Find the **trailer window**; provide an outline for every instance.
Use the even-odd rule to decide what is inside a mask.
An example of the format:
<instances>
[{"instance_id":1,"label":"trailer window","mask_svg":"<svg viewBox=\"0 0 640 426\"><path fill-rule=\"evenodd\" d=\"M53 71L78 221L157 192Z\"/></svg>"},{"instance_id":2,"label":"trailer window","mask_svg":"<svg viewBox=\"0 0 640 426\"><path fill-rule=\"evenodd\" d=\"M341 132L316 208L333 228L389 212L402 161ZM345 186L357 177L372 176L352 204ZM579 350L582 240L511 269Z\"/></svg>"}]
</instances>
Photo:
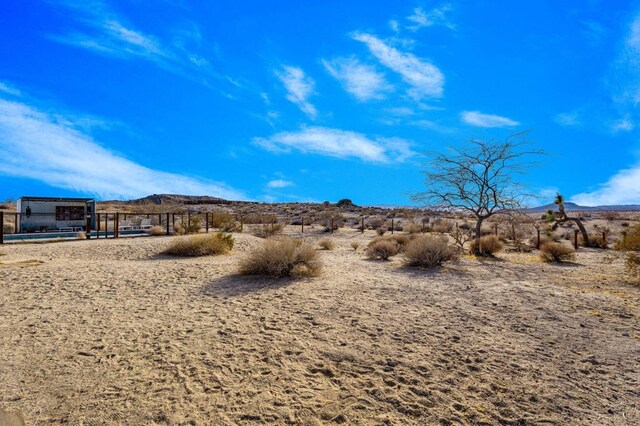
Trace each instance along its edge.
<instances>
[{"instance_id":1,"label":"trailer window","mask_svg":"<svg viewBox=\"0 0 640 426\"><path fill-rule=\"evenodd\" d=\"M56 206L56 221L84 220L84 213L85 209L81 206Z\"/></svg>"}]
</instances>

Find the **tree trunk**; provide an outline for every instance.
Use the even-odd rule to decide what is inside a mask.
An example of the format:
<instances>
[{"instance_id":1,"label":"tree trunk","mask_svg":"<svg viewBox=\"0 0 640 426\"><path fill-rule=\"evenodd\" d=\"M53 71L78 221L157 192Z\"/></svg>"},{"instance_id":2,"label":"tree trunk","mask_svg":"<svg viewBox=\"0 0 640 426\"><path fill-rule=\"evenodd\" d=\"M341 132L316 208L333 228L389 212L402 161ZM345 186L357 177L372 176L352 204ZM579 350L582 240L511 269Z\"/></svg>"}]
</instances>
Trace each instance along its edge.
<instances>
[{"instance_id":1,"label":"tree trunk","mask_svg":"<svg viewBox=\"0 0 640 426\"><path fill-rule=\"evenodd\" d=\"M481 234L481 230L482 224L484 220L484 217L477 217L476 227L475 231L476 237L476 247L474 255L475 254L480 254L481 252L480 242Z\"/></svg>"},{"instance_id":2,"label":"tree trunk","mask_svg":"<svg viewBox=\"0 0 640 426\"><path fill-rule=\"evenodd\" d=\"M587 248L590 244L588 234L582 222L579 218L575 218L569 217L565 215L566 217L562 219L556 221L552 227L553 230L557 229L558 225L570 221L575 222L578 227L580 231L583 238L584 243Z\"/></svg>"}]
</instances>

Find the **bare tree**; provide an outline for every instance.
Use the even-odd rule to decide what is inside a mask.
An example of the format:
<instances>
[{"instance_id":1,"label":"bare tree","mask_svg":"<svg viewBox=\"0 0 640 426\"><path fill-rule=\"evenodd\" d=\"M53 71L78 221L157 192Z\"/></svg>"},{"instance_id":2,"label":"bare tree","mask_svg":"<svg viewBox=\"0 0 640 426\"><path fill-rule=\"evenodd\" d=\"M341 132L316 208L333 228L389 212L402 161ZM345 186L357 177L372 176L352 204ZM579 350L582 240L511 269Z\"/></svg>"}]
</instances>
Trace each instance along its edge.
<instances>
[{"instance_id":1,"label":"bare tree","mask_svg":"<svg viewBox=\"0 0 640 426\"><path fill-rule=\"evenodd\" d=\"M574 222L578 227L582 235L585 246L589 246L590 244L588 234L580 218L573 217L569 217L565 211L564 198L561 194L557 193L553 203L558 207L558 212L557 214L550 210L547 213L547 217L549 221L554 222L552 229L555 230L560 225L566 222Z\"/></svg>"},{"instance_id":2,"label":"bare tree","mask_svg":"<svg viewBox=\"0 0 640 426\"><path fill-rule=\"evenodd\" d=\"M413 199L427 205L434 210L457 211L464 211L472 214L476 219L475 238L480 239L483 221L496 214L514 210L521 207L526 196L519 185L511 179L514 174L522 173L530 163L524 162L527 156L543 153L539 150L526 150L526 131L510 135L504 142L472 140L462 149L454 149L448 154L435 154L430 164L430 168L424 172L426 176L425 185L426 191L413 195Z\"/></svg>"}]
</instances>

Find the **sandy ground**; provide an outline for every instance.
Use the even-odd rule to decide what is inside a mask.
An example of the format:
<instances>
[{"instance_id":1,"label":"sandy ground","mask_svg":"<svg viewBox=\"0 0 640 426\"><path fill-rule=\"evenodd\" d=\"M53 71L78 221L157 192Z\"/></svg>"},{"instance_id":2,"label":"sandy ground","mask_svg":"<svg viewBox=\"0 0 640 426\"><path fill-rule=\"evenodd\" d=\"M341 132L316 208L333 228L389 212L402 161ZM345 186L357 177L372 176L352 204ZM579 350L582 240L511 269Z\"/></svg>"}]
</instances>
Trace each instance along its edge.
<instances>
[{"instance_id":1,"label":"sandy ground","mask_svg":"<svg viewBox=\"0 0 640 426\"><path fill-rule=\"evenodd\" d=\"M349 245L353 240L365 245L373 235L344 231L333 236L338 248L321 252L326 267L322 277L293 281L234 276L239 257L250 247L262 241L249 235L238 235L236 247L231 255L193 259L176 259L157 255L173 237L164 237L5 246L0 267L0 412L20 412L29 424L325 424L390 424L623 425L640 424L640 287L624 282L620 262L605 263L603 251L581 249L574 264L560 266L543 264L532 254L500 254L500 259L480 261L470 258L434 271L404 268L399 259L388 262L367 260L361 250L354 252Z\"/></svg>"}]
</instances>

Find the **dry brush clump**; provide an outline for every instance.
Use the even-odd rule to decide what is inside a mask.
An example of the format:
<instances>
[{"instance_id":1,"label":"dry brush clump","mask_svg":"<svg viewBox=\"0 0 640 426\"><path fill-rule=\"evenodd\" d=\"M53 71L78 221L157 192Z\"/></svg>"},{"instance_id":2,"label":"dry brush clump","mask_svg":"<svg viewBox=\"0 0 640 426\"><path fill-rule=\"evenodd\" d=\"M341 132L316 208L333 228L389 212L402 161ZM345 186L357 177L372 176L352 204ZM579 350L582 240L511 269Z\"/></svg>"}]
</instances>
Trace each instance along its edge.
<instances>
[{"instance_id":1,"label":"dry brush clump","mask_svg":"<svg viewBox=\"0 0 640 426\"><path fill-rule=\"evenodd\" d=\"M416 234L422 232L422 226L418 224L414 223L410 223L405 226L404 227L403 231L409 234Z\"/></svg>"},{"instance_id":2,"label":"dry brush clump","mask_svg":"<svg viewBox=\"0 0 640 426\"><path fill-rule=\"evenodd\" d=\"M165 234L165 229L161 226L157 225L145 231L147 234L151 236L160 236Z\"/></svg>"},{"instance_id":3,"label":"dry brush clump","mask_svg":"<svg viewBox=\"0 0 640 426\"><path fill-rule=\"evenodd\" d=\"M474 240L471 245L471 253L481 256L492 256L503 249L504 245L497 236L493 235L486 235L477 240Z\"/></svg>"},{"instance_id":4,"label":"dry brush clump","mask_svg":"<svg viewBox=\"0 0 640 426\"><path fill-rule=\"evenodd\" d=\"M575 251L570 247L561 243L553 242L546 242L540 246L540 251L541 259L546 262L553 262L557 263L574 260L575 258Z\"/></svg>"},{"instance_id":5,"label":"dry brush clump","mask_svg":"<svg viewBox=\"0 0 640 426\"><path fill-rule=\"evenodd\" d=\"M256 228L253 232L255 236L262 238L267 238L275 236L281 234L284 230L284 223L278 222L274 222L267 224L262 224Z\"/></svg>"},{"instance_id":6,"label":"dry brush clump","mask_svg":"<svg viewBox=\"0 0 640 426\"><path fill-rule=\"evenodd\" d=\"M212 227L220 230L224 232L234 232L238 231L239 227L233 214L225 212L212 212L209 216L209 220Z\"/></svg>"},{"instance_id":7,"label":"dry brush clump","mask_svg":"<svg viewBox=\"0 0 640 426\"><path fill-rule=\"evenodd\" d=\"M162 253L168 255L190 257L216 255L228 253L233 247L234 243L234 239L230 234L224 233L212 233L214 234L196 235L187 237L176 240L166 249Z\"/></svg>"},{"instance_id":8,"label":"dry brush clump","mask_svg":"<svg viewBox=\"0 0 640 426\"><path fill-rule=\"evenodd\" d=\"M280 238L278 239L268 239L261 245L252 250L243 257L240 263L240 273L244 275L262 275L276 277L305 277L316 276L320 274L322 269L322 263L317 252L311 244L298 240L287 238Z\"/></svg>"},{"instance_id":9,"label":"dry brush clump","mask_svg":"<svg viewBox=\"0 0 640 426\"><path fill-rule=\"evenodd\" d=\"M624 252L625 254L625 262L628 273L635 279L640 279L640 224L636 224L625 233L622 240L617 244L615 248Z\"/></svg>"},{"instance_id":10,"label":"dry brush clump","mask_svg":"<svg viewBox=\"0 0 640 426\"><path fill-rule=\"evenodd\" d=\"M350 246L352 247L354 251L357 251L360 246L361 245L357 242L353 241L354 242L351 242Z\"/></svg>"},{"instance_id":11,"label":"dry brush clump","mask_svg":"<svg viewBox=\"0 0 640 426\"><path fill-rule=\"evenodd\" d=\"M418 237L410 241L405 248L403 256L405 265L431 268L442 265L445 262L459 260L460 250L453 246L449 245L448 238L443 236L432 236L428 235Z\"/></svg>"},{"instance_id":12,"label":"dry brush clump","mask_svg":"<svg viewBox=\"0 0 640 426\"><path fill-rule=\"evenodd\" d=\"M335 247L335 242L332 240L328 238L325 238L319 241L319 245L322 249L327 250L333 250Z\"/></svg>"},{"instance_id":13,"label":"dry brush clump","mask_svg":"<svg viewBox=\"0 0 640 426\"><path fill-rule=\"evenodd\" d=\"M399 253L398 245L394 242L386 239L378 239L370 242L366 250L367 256L371 259L387 260L391 257Z\"/></svg>"}]
</instances>

